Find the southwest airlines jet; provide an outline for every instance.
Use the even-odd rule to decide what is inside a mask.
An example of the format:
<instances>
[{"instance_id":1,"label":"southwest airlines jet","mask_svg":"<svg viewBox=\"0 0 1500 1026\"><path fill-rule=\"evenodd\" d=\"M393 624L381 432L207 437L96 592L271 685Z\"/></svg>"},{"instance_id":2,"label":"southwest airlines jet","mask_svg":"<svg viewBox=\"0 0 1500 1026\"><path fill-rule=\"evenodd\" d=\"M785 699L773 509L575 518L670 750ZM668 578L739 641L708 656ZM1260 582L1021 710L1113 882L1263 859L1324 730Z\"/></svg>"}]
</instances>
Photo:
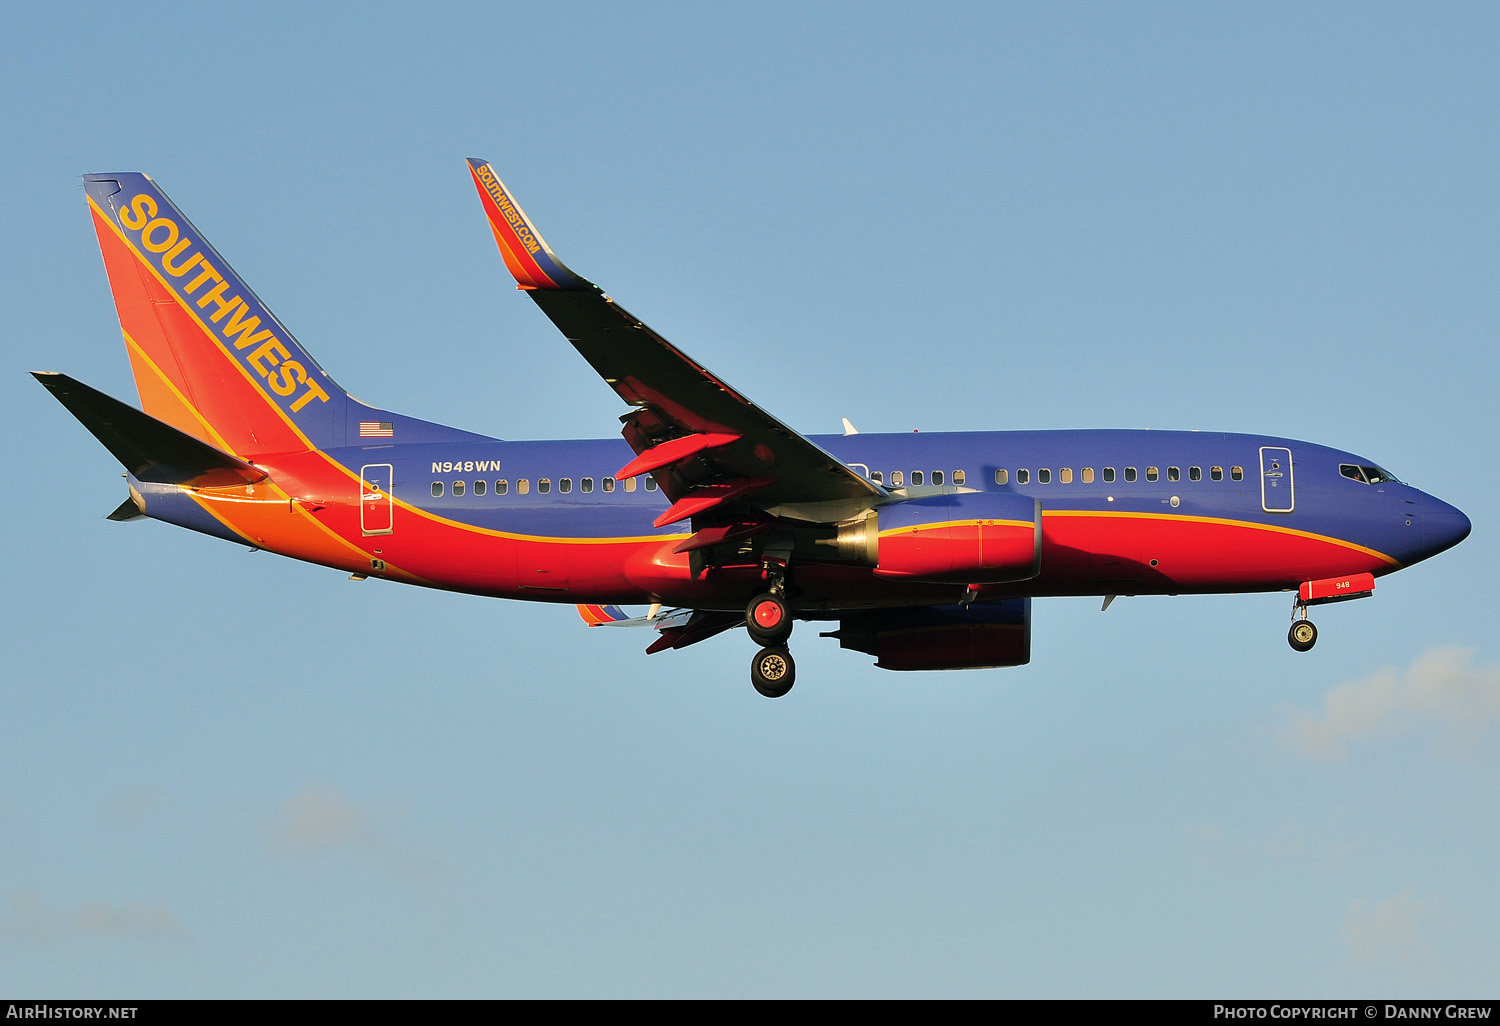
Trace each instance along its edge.
<instances>
[{"instance_id":1,"label":"southwest airlines jet","mask_svg":"<svg viewBox=\"0 0 1500 1026\"><path fill-rule=\"evenodd\" d=\"M787 643L796 620L824 623L828 636L894 670L1000 667L1029 662L1032 597L1122 595L1294 591L1290 645L1305 652L1318 637L1306 607L1371 595L1377 578L1455 546L1471 529L1457 508L1401 482L1367 457L1291 439L1241 434L1115 430L877 435L805 436L776 419L655 333L557 258L487 162L470 159L469 170L506 267L520 287L624 401L622 440L508 442L368 406L347 394L322 368L148 176L137 173L85 175L85 189L144 413L60 373L35 375L124 465L130 493L111 519L151 518L366 577L490 596L574 604L588 624L642 624L657 631L648 653L686 646L743 626L759 649L750 664L753 687L768 698L787 694L796 674ZM624 604L648 605L646 616L626 617Z\"/></svg>"}]
</instances>

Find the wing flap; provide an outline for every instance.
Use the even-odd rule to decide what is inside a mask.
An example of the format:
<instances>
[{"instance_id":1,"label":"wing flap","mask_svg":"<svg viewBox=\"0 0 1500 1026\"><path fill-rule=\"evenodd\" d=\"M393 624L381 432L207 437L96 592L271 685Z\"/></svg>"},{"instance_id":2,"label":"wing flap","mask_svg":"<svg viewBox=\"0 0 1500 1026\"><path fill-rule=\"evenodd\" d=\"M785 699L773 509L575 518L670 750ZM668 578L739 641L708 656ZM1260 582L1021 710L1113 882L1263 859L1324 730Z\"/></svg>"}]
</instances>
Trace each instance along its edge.
<instances>
[{"instance_id":1,"label":"wing flap","mask_svg":"<svg viewBox=\"0 0 1500 1026\"><path fill-rule=\"evenodd\" d=\"M622 480L638 476L687 459L710 449L718 448L740 440L738 435L711 433L688 435L662 443L648 449L617 471L616 478Z\"/></svg>"}]
</instances>

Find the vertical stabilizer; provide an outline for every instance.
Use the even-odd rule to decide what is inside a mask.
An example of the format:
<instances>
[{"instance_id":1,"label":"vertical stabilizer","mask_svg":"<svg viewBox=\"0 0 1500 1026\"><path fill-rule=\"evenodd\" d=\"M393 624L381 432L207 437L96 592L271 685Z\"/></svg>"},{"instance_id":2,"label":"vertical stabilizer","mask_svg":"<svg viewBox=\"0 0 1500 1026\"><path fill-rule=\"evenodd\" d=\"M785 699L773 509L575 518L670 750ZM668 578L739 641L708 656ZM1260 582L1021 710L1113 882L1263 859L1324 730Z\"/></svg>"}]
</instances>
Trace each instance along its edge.
<instances>
[{"instance_id":1,"label":"vertical stabilizer","mask_svg":"<svg viewBox=\"0 0 1500 1026\"><path fill-rule=\"evenodd\" d=\"M350 400L149 177L139 173L85 175L86 191L143 409L150 415L217 448L236 455L328 448L345 444Z\"/></svg>"}]
</instances>

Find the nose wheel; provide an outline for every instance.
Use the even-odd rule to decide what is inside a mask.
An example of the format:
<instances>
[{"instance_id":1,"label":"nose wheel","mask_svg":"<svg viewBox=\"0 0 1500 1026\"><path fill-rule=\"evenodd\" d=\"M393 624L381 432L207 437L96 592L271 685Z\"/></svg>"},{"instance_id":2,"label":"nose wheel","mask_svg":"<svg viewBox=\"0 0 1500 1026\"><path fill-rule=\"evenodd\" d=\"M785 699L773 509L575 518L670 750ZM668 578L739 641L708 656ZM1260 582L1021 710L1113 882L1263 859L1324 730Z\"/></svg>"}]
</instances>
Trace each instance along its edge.
<instances>
[{"instance_id":1,"label":"nose wheel","mask_svg":"<svg viewBox=\"0 0 1500 1026\"><path fill-rule=\"evenodd\" d=\"M1288 633L1288 642L1295 651L1304 652L1311 650L1316 643L1318 632L1314 624L1307 619L1307 605L1300 597L1293 605L1293 621Z\"/></svg>"}]
</instances>

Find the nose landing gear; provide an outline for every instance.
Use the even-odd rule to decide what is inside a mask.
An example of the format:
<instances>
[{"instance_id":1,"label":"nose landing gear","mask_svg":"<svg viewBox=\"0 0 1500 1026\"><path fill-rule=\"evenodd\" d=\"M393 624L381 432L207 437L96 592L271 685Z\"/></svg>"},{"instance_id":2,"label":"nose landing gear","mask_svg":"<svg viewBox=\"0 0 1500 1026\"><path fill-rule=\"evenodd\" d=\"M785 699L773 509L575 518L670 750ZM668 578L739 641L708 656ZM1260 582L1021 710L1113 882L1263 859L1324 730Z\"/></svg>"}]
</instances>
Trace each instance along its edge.
<instances>
[{"instance_id":1,"label":"nose landing gear","mask_svg":"<svg viewBox=\"0 0 1500 1026\"><path fill-rule=\"evenodd\" d=\"M1365 572L1342 577L1308 581L1301 584L1292 611L1293 622L1289 630L1288 639L1290 646L1298 652L1305 652L1314 648L1318 635L1317 629L1307 618L1307 606L1364 598L1372 595L1375 587L1375 579L1371 573Z\"/></svg>"}]
</instances>

